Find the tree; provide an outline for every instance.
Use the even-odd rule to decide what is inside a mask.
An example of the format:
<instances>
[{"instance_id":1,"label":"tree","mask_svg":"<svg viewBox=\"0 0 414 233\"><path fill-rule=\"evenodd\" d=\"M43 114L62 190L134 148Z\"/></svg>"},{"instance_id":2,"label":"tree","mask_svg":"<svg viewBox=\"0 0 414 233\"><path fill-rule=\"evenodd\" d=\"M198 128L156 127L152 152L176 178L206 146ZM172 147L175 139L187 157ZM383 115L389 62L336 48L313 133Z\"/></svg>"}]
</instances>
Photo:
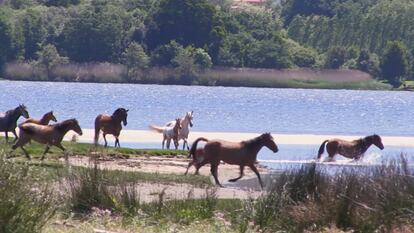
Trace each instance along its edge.
<instances>
[{"instance_id":1,"label":"tree","mask_svg":"<svg viewBox=\"0 0 414 233\"><path fill-rule=\"evenodd\" d=\"M3 64L7 62L12 56L13 58L13 42L12 29L10 24L6 15L3 11L0 11L0 68L1 68Z\"/></svg>"},{"instance_id":2,"label":"tree","mask_svg":"<svg viewBox=\"0 0 414 233\"><path fill-rule=\"evenodd\" d=\"M127 74L129 79L134 76L137 76L139 71L140 71L147 68L149 64L150 60L148 56L141 45L135 42L132 42L128 47L123 54L123 62L127 67Z\"/></svg>"},{"instance_id":3,"label":"tree","mask_svg":"<svg viewBox=\"0 0 414 233\"><path fill-rule=\"evenodd\" d=\"M406 76L408 68L408 60L407 62L408 55L407 48L402 42L398 41L389 41L386 46L384 53L382 57L381 64L382 76L386 79L394 86L400 86L401 82Z\"/></svg>"},{"instance_id":4,"label":"tree","mask_svg":"<svg viewBox=\"0 0 414 233\"><path fill-rule=\"evenodd\" d=\"M194 51L193 56L194 56L195 64L197 64L199 69L201 70L205 70L211 68L212 64L212 60L210 56L205 50L200 48L196 48Z\"/></svg>"},{"instance_id":5,"label":"tree","mask_svg":"<svg viewBox=\"0 0 414 233\"><path fill-rule=\"evenodd\" d=\"M29 60L36 59L37 52L40 50L40 47L46 37L46 32L40 12L32 9L28 9L25 14L23 14L20 20L20 24L21 24L24 37L24 59Z\"/></svg>"},{"instance_id":6,"label":"tree","mask_svg":"<svg viewBox=\"0 0 414 233\"><path fill-rule=\"evenodd\" d=\"M49 79L51 78L50 73L57 65L68 63L68 59L69 58L60 56L55 46L50 44L49 44L45 46L44 46L40 52L38 52L38 57L39 57L37 62L38 64L43 66L46 68L48 80Z\"/></svg>"},{"instance_id":7,"label":"tree","mask_svg":"<svg viewBox=\"0 0 414 233\"><path fill-rule=\"evenodd\" d=\"M341 47L334 47L328 51L325 63L325 66L326 68L337 69L339 68L345 63L346 55L347 54L345 48Z\"/></svg>"},{"instance_id":8,"label":"tree","mask_svg":"<svg viewBox=\"0 0 414 233\"><path fill-rule=\"evenodd\" d=\"M72 18L65 26L62 33L63 39L63 47L70 60L78 62L118 62L121 55L124 50L122 44L125 35L124 24L124 17L126 17L126 12L118 7L107 5L97 5L99 6L89 7L84 9L77 15Z\"/></svg>"},{"instance_id":9,"label":"tree","mask_svg":"<svg viewBox=\"0 0 414 233\"><path fill-rule=\"evenodd\" d=\"M172 65L172 60L177 56L180 51L184 49L184 47L180 44L173 40L173 41L168 42L170 43L158 47L153 51L151 59L153 65L164 66L168 66Z\"/></svg>"},{"instance_id":10,"label":"tree","mask_svg":"<svg viewBox=\"0 0 414 233\"><path fill-rule=\"evenodd\" d=\"M213 30L216 25L216 10L209 0L162 0L158 9L152 17L152 23L151 23L147 38L147 43L151 50L161 45L168 43L173 40L185 46L192 45L196 47L202 47L209 46Z\"/></svg>"}]
</instances>

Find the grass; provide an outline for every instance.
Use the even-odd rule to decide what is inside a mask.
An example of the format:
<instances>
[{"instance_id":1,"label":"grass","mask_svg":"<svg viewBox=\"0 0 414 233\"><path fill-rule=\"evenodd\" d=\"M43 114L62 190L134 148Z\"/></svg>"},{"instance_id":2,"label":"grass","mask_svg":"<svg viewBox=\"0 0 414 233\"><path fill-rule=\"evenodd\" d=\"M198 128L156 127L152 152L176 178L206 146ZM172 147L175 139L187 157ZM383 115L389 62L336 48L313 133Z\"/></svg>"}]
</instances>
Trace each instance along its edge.
<instances>
[{"instance_id":1,"label":"grass","mask_svg":"<svg viewBox=\"0 0 414 233\"><path fill-rule=\"evenodd\" d=\"M218 86L268 87L269 88L307 88L330 89L349 89L384 90L392 89L391 85L370 78L369 74L354 70L315 70L303 68L304 69L285 70L242 68L220 68L212 69L197 75L194 80L186 80L180 76L174 68L162 67L153 67L143 71L140 77L127 77L126 66L119 64L102 63L86 64L68 64L57 66L51 73L52 77L48 78L45 70L43 70L29 63L18 63L9 63L5 65L4 78L11 80L38 81L90 82L105 83L132 83L155 84L199 85Z\"/></svg>"},{"instance_id":2,"label":"grass","mask_svg":"<svg viewBox=\"0 0 414 233\"><path fill-rule=\"evenodd\" d=\"M62 144L67 150L69 154L80 155L88 155L92 152L96 152L102 154L117 157L117 156L124 157L128 157L136 155L143 156L154 156L177 157L186 157L188 153L187 151L179 150L146 149L120 148L109 147L105 148L103 146L99 146L95 148L94 144L86 143L62 142ZM33 143L25 146L26 151L27 150L31 157L36 158L40 158L46 146L35 142L31 142ZM63 156L63 152L58 148L52 146L46 157L55 159L59 157ZM23 151L18 147L14 153L17 156L24 156ZM0 142L5 139L2 137L0 137Z\"/></svg>"},{"instance_id":3,"label":"grass","mask_svg":"<svg viewBox=\"0 0 414 233\"><path fill-rule=\"evenodd\" d=\"M203 76L199 79L199 83L203 85L218 86L233 86L237 87L241 86L246 87L257 87L280 88L293 88L316 89L346 89L369 90L388 90L393 89L391 85L376 80L344 82L331 81L321 80L314 78L305 80L299 79L280 80L276 78L263 77L265 78L246 76L247 77L239 76L229 76L211 77L207 76Z\"/></svg>"}]
</instances>

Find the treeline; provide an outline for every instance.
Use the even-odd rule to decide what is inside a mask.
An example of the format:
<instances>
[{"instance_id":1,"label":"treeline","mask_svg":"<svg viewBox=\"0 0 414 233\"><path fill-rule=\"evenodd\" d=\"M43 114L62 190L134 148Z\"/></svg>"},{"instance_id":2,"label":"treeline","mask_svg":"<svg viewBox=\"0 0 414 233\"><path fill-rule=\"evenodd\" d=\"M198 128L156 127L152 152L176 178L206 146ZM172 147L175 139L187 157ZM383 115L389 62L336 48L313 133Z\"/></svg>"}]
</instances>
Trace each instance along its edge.
<instances>
[{"instance_id":1,"label":"treeline","mask_svg":"<svg viewBox=\"0 0 414 233\"><path fill-rule=\"evenodd\" d=\"M20 70L32 70L26 74L44 80L65 80L63 73L67 76L75 76L79 75L66 67L90 67L84 64L98 63L95 67L100 67L102 63L121 64L127 69L121 72L125 81L151 82L149 75L155 70L173 70L175 83L191 83L203 72L213 66L232 67L273 68L279 69L300 67L321 68L347 68L363 70L379 78L384 78L397 87L401 81L412 76L411 48L409 42L413 36L411 22L414 3L402 0L364 0L356 2L352 0L301 0L269 1L262 7L235 6L231 0L20 0L6 0L0 7L0 63L3 75L8 78L20 77L23 73L15 74ZM398 71L386 69L396 65L400 67Z\"/></svg>"}]
</instances>

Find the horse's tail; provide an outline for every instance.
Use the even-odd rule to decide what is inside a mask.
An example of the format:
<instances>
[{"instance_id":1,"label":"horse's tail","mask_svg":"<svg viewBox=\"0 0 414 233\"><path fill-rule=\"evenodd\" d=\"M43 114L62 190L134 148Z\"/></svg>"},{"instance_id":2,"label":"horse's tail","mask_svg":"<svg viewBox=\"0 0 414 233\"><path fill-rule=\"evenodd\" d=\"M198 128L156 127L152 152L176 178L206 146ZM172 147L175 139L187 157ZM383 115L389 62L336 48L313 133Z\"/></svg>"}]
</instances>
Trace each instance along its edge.
<instances>
[{"instance_id":1,"label":"horse's tail","mask_svg":"<svg viewBox=\"0 0 414 233\"><path fill-rule=\"evenodd\" d=\"M325 140L321 145L318 151L318 154L317 159L320 159L321 155L323 154L325 149L325 144L330 140Z\"/></svg>"},{"instance_id":2,"label":"horse's tail","mask_svg":"<svg viewBox=\"0 0 414 233\"><path fill-rule=\"evenodd\" d=\"M100 123L99 118L100 120L100 115L98 115L95 120L95 129L94 140L94 144L96 145L98 144L100 129Z\"/></svg>"},{"instance_id":3,"label":"horse's tail","mask_svg":"<svg viewBox=\"0 0 414 233\"><path fill-rule=\"evenodd\" d=\"M189 158L193 157L193 158L195 157L195 153L197 148L197 145L199 141L203 141L208 142L208 139L201 137L197 139L193 142L193 143L190 150L188 157Z\"/></svg>"},{"instance_id":4,"label":"horse's tail","mask_svg":"<svg viewBox=\"0 0 414 233\"><path fill-rule=\"evenodd\" d=\"M149 127L150 129L159 133L163 133L164 129L164 127L162 127L154 125L149 125Z\"/></svg>"}]
</instances>

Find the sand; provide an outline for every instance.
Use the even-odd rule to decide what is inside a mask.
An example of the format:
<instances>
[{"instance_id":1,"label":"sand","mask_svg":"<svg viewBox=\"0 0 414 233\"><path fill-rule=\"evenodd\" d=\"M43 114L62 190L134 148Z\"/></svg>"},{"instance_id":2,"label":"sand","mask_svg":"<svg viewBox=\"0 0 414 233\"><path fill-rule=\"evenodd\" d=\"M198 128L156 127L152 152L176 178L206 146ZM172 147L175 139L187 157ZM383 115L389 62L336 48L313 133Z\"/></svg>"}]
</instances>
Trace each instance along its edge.
<instances>
[{"instance_id":1,"label":"sand","mask_svg":"<svg viewBox=\"0 0 414 233\"><path fill-rule=\"evenodd\" d=\"M273 136L277 144L306 145L320 145L325 140L331 138L340 138L346 140L354 140L363 137L363 135L357 136L329 135L296 134L282 134L272 133ZM153 131L143 130L123 130L120 137L121 145L122 142L133 143L160 143L161 146L162 135ZM195 132L191 131L189 137L189 141L190 143L199 137L204 137L210 139L219 139L231 141L239 141L249 139L257 136L260 134L250 133L224 132ZM410 147L414 147L414 137L392 136L382 136L383 144L387 146ZM78 136L78 140L82 142L92 142L94 135L94 129L83 129L83 136ZM65 140L70 140L75 132L71 132L66 135ZM113 136L106 136L109 142L113 143ZM103 142L102 135L100 139L101 144Z\"/></svg>"}]
</instances>

